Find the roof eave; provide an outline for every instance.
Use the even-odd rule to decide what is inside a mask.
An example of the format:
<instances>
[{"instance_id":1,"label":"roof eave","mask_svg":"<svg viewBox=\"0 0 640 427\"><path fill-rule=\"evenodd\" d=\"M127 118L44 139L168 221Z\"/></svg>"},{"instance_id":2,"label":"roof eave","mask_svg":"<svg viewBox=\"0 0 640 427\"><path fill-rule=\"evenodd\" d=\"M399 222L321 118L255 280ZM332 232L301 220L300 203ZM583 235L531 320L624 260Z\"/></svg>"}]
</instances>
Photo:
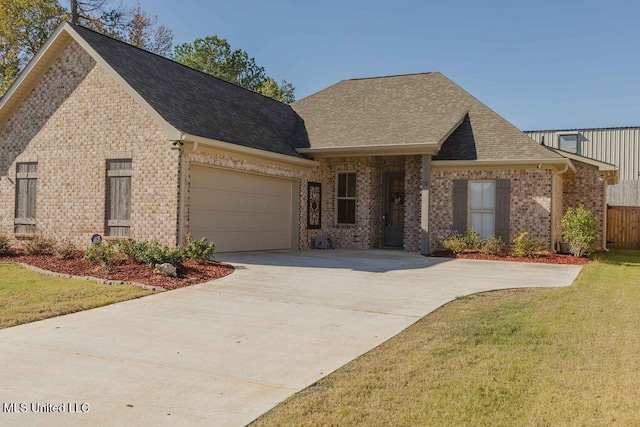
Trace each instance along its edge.
<instances>
[{"instance_id":1,"label":"roof eave","mask_svg":"<svg viewBox=\"0 0 640 427\"><path fill-rule=\"evenodd\" d=\"M302 148L296 149L297 152L313 157L347 157L370 156L405 155L421 155L425 154L432 155L436 155L439 150L439 146L437 142L434 143L406 144L390 145L349 146L345 147Z\"/></svg>"},{"instance_id":2,"label":"roof eave","mask_svg":"<svg viewBox=\"0 0 640 427\"><path fill-rule=\"evenodd\" d=\"M567 167L575 173L576 171L575 167L568 158L558 158L556 159L510 159L480 160L434 160L432 164L435 167L463 167L496 166L536 166L540 168L544 166L552 166L556 168L561 167Z\"/></svg>"},{"instance_id":3,"label":"roof eave","mask_svg":"<svg viewBox=\"0 0 640 427\"><path fill-rule=\"evenodd\" d=\"M320 163L316 161L304 158L297 157L244 146L236 144L189 134L184 134L182 138L182 142L192 142L234 153L237 153L260 158L307 167L315 167L320 165Z\"/></svg>"}]
</instances>

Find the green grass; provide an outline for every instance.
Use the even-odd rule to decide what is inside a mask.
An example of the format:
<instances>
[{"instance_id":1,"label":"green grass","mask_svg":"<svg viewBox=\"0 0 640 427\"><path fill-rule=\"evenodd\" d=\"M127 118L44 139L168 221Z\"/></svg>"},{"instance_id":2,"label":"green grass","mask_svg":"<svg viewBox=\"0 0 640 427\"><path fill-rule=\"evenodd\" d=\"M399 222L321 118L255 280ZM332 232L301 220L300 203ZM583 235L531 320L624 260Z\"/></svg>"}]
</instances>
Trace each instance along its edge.
<instances>
[{"instance_id":1,"label":"green grass","mask_svg":"<svg viewBox=\"0 0 640 427\"><path fill-rule=\"evenodd\" d=\"M32 272L20 266L11 264L0 264L0 328L4 328L60 315L71 313L148 295L151 291L130 285L106 285L86 280L55 278Z\"/></svg>"},{"instance_id":2,"label":"green grass","mask_svg":"<svg viewBox=\"0 0 640 427\"><path fill-rule=\"evenodd\" d=\"M397 336L281 404L255 422L256 426L279 425L454 425L527 426L640 425L640 251L614 250L597 256L598 261L587 265L571 288L527 289L490 292L457 299L424 318Z\"/></svg>"}]
</instances>

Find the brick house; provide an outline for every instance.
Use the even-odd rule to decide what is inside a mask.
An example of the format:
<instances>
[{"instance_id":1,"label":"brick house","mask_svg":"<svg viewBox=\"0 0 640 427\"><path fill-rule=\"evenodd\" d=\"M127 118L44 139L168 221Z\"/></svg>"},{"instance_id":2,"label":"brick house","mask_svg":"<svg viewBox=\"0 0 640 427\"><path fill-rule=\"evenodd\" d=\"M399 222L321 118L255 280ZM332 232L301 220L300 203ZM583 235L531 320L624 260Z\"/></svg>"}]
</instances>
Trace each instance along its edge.
<instances>
[{"instance_id":1,"label":"brick house","mask_svg":"<svg viewBox=\"0 0 640 427\"><path fill-rule=\"evenodd\" d=\"M523 231L530 231L552 248L559 242L559 221L566 207L583 203L604 221L606 185L618 179L615 167L541 146L438 72L343 81L289 106L79 26L64 23L55 32L0 101L0 228L26 239L36 231L86 245L94 232L113 238L156 239L170 246L182 242L188 233L215 241L219 251L307 248L314 236L329 236L336 247L355 248L398 247L427 254L443 236L472 226L484 236L498 235L507 243Z\"/></svg>"}]
</instances>

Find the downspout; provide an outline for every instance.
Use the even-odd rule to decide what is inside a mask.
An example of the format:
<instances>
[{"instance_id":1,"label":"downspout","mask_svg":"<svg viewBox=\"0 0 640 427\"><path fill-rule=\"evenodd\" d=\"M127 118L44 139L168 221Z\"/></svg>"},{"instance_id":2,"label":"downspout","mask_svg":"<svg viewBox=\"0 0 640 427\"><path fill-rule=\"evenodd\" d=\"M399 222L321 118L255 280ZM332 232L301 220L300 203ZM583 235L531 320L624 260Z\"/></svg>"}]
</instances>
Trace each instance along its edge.
<instances>
[{"instance_id":1,"label":"downspout","mask_svg":"<svg viewBox=\"0 0 640 427\"><path fill-rule=\"evenodd\" d=\"M198 147L198 141L191 143L193 144L190 148L184 149L180 148L180 165L179 188L178 224L178 230L177 245L183 244L185 236L184 223L186 199L186 176L187 156L197 151ZM177 141L173 143L182 146L184 144L180 141Z\"/></svg>"},{"instance_id":2,"label":"downspout","mask_svg":"<svg viewBox=\"0 0 640 427\"><path fill-rule=\"evenodd\" d=\"M557 171L552 173L552 186L551 209L552 222L551 233L551 239L554 250L559 251L559 244L557 240L556 233L556 227L554 223L556 209L559 208L555 204L555 191L556 189L555 178L567 172L569 168L569 161L566 161L564 169Z\"/></svg>"}]
</instances>

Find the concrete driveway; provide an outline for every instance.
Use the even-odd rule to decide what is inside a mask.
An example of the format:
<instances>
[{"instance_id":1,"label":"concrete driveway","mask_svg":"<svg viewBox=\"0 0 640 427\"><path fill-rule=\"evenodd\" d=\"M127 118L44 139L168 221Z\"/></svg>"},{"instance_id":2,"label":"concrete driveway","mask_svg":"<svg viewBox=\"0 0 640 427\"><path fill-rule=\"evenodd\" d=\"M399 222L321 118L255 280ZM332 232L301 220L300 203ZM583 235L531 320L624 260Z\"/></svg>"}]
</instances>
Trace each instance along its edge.
<instances>
[{"instance_id":1,"label":"concrete driveway","mask_svg":"<svg viewBox=\"0 0 640 427\"><path fill-rule=\"evenodd\" d=\"M237 265L236 273L217 281L0 331L0 386L0 425L245 425L273 406L396 334L436 308L460 295L501 288L571 285L581 267L537 264L438 259L397 251L332 251L287 251L219 255L220 259Z\"/></svg>"}]
</instances>

